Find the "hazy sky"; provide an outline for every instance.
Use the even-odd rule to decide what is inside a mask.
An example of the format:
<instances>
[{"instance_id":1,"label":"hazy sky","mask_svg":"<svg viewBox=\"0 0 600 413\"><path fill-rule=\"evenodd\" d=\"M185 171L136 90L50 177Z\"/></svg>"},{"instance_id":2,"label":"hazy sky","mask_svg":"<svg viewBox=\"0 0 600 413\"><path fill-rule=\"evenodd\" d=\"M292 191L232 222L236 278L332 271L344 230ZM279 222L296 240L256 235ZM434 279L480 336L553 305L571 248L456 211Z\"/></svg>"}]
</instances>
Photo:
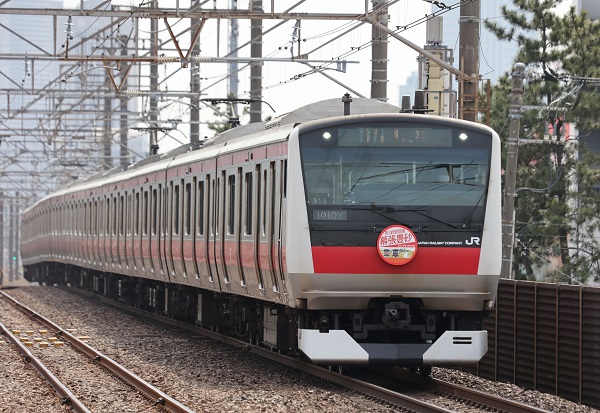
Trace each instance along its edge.
<instances>
[{"instance_id":1,"label":"hazy sky","mask_svg":"<svg viewBox=\"0 0 600 413\"><path fill-rule=\"evenodd\" d=\"M263 67L263 99L275 109L275 114L264 104L263 116L274 116L285 113L315 101L343 96L348 90L317 73L301 76L311 69L304 65L296 63L266 63ZM344 74L330 69L325 72L367 97L370 96L371 62L371 49L368 45L371 38L371 25L365 24L359 28L310 55L312 59L326 60L335 59L360 46L367 46L360 51L348 56L346 60L359 61L359 64L348 64ZM417 69L417 53L391 37L388 52L388 96L390 104L399 104L398 87L411 72ZM352 22L331 20L327 21L314 21L302 20L301 25L301 52L305 53L319 47L351 26ZM212 19L206 22L200 37L201 56L225 56L228 52L229 21ZM415 0L402 0L389 8L390 20L388 27L406 26L424 17L431 9L431 4ZM290 42L296 21L292 19L263 37L263 57L290 57ZM227 97L228 88L226 80L206 89L210 85L225 77L228 69L226 64L206 63L201 65L201 86L204 90L202 97L211 98ZM365 0L341 0L325 2L318 0L308 0L293 12L352 13L360 14L365 12ZM183 69L164 85L169 90L189 90L189 69ZM400 34L418 45L423 45L425 41L425 23ZM239 98L249 97L250 83L250 68L239 71ZM163 119L187 117L190 107L175 104L168 107L162 114ZM239 20L239 46L250 40L250 20ZM183 8L189 7L189 0L159 1L159 6L174 7L178 4ZM275 0L275 12L281 12L297 2ZM159 76L166 76L180 65L174 63L159 67ZM175 34L183 29L187 21L170 19ZM148 36L149 20L141 20L141 36ZM202 109L200 121L208 121L212 116L210 109ZM263 20L263 31L277 24L279 20ZM222 9L228 8L229 0L217 0L215 8ZM159 20L159 29L161 37L169 37L164 24ZM250 57L249 45L238 52L238 57ZM113 4L139 5L138 1L113 1ZM79 7L79 0L66 1L67 7ZM201 134L212 135L212 131L202 124ZM238 2L238 9L248 8L248 0ZM271 2L264 0L263 5L265 12L270 12ZM186 51L185 43L191 35L187 34L182 37L182 48ZM188 126L180 125L178 129L185 134L188 130ZM215 2L207 2L204 7L212 8ZM184 139L183 134L174 134L175 138ZM75 26L75 33L83 27ZM85 7L94 7L95 1ZM297 43L293 49L297 54ZM372 7L370 0L367 7Z\"/></svg>"}]
</instances>

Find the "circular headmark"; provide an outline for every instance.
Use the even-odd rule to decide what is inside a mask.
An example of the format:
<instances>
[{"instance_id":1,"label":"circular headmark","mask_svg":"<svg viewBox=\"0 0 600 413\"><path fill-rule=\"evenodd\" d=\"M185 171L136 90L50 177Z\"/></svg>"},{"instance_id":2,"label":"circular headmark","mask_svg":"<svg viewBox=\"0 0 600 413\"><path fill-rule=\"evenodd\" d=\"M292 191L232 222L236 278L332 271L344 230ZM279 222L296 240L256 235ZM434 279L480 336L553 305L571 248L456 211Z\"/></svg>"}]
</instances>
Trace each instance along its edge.
<instances>
[{"instance_id":1,"label":"circular headmark","mask_svg":"<svg viewBox=\"0 0 600 413\"><path fill-rule=\"evenodd\" d=\"M377 249L380 256L386 263L393 265L404 265L413 259L417 251L417 240L415 234L408 228L402 225L393 225L384 229L380 234L377 241Z\"/></svg>"}]
</instances>

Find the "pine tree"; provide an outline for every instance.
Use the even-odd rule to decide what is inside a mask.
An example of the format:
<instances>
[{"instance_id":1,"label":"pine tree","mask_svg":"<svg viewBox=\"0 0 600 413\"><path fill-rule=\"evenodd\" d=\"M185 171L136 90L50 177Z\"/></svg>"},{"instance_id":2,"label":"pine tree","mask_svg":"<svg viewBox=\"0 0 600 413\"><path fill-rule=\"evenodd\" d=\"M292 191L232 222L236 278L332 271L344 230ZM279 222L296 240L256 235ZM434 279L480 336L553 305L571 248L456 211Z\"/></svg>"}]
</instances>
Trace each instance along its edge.
<instances>
[{"instance_id":1,"label":"pine tree","mask_svg":"<svg viewBox=\"0 0 600 413\"><path fill-rule=\"evenodd\" d=\"M600 245L598 241L600 209L599 172L600 158L589 153L580 145L548 145L533 144L520 146L517 172L516 239L513 270L518 278L534 280L544 262L548 281L585 283L592 280L600 281ZM540 139L563 122L575 123L581 131L600 127L600 96L595 78L600 77L600 23L591 21L571 8L564 16L557 16L553 9L562 1L556 0L513 0L514 8L503 7L503 15L509 27L485 21L485 26L501 40L518 42L520 48L515 60L524 63L542 75L535 79L527 79L523 104L541 106L546 109L535 111L522 111L520 138ZM505 141L508 135L507 127L511 94L511 79L505 75L493 89L492 104L492 125Z\"/></svg>"}]
</instances>

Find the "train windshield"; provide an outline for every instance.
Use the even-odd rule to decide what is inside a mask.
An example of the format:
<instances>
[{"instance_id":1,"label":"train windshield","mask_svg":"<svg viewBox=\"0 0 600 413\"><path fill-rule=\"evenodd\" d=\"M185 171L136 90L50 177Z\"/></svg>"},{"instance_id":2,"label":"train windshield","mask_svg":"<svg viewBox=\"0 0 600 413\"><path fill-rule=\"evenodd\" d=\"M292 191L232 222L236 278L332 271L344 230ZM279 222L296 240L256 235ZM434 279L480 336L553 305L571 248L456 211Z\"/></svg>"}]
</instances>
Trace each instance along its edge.
<instances>
[{"instance_id":1,"label":"train windshield","mask_svg":"<svg viewBox=\"0 0 600 413\"><path fill-rule=\"evenodd\" d=\"M309 209L309 219L314 218L313 211L364 209L432 211L442 215L453 214L456 220L462 220L458 211L481 209L476 215L483 219L482 212L485 202L491 152L491 137L479 131L445 125L425 125L420 123L392 122L378 123L342 125L306 132L300 136L300 142L306 198Z\"/></svg>"}]
</instances>

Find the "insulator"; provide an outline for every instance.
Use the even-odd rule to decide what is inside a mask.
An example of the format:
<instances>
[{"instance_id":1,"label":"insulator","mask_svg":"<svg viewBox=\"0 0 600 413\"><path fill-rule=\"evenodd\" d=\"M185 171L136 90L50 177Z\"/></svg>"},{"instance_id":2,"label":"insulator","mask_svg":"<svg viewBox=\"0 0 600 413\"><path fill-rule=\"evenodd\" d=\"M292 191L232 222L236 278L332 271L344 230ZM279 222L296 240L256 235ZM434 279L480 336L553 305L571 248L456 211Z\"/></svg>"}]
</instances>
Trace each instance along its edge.
<instances>
[{"instance_id":1,"label":"insulator","mask_svg":"<svg viewBox=\"0 0 600 413\"><path fill-rule=\"evenodd\" d=\"M180 58L179 57L175 57L161 56L162 57L157 57L156 60L157 63L168 63L179 62L180 60Z\"/></svg>"},{"instance_id":2,"label":"insulator","mask_svg":"<svg viewBox=\"0 0 600 413\"><path fill-rule=\"evenodd\" d=\"M213 62L214 60L214 58L213 57L201 56L194 56L190 58L190 60L196 63L203 63Z\"/></svg>"}]
</instances>

